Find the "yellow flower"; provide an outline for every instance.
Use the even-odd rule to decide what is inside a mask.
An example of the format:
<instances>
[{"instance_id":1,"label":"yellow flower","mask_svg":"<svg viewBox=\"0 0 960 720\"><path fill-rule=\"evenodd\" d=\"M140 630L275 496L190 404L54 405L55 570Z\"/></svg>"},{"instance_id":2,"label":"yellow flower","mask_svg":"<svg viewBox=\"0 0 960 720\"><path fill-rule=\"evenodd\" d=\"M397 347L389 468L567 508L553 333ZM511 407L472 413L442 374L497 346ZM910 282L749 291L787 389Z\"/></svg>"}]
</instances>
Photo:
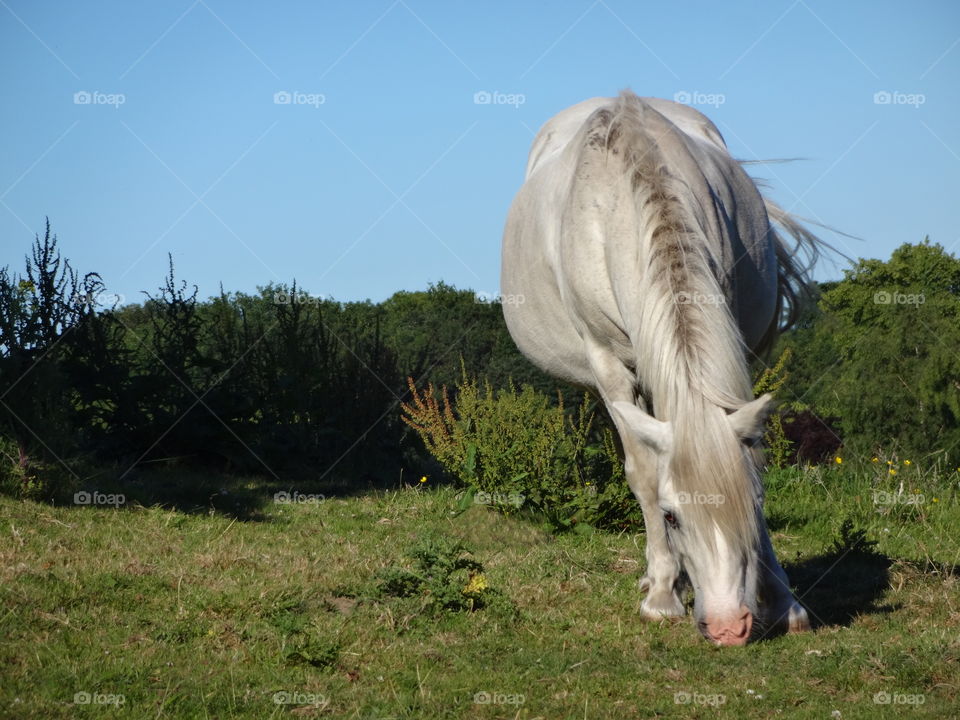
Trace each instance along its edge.
<instances>
[{"instance_id":1,"label":"yellow flower","mask_svg":"<svg viewBox=\"0 0 960 720\"><path fill-rule=\"evenodd\" d=\"M912 464L912 462L908 459L906 460L904 460L904 464L908 466Z\"/></svg>"},{"instance_id":2,"label":"yellow flower","mask_svg":"<svg viewBox=\"0 0 960 720\"><path fill-rule=\"evenodd\" d=\"M428 479L427 476L422 476L419 481L421 483L426 483Z\"/></svg>"},{"instance_id":3,"label":"yellow flower","mask_svg":"<svg viewBox=\"0 0 960 720\"><path fill-rule=\"evenodd\" d=\"M836 458L835 456L835 462L838 464L842 464L843 461L841 457L837 456Z\"/></svg>"},{"instance_id":4,"label":"yellow flower","mask_svg":"<svg viewBox=\"0 0 960 720\"><path fill-rule=\"evenodd\" d=\"M931 500L934 502L939 502L938 498L935 497Z\"/></svg>"},{"instance_id":5,"label":"yellow flower","mask_svg":"<svg viewBox=\"0 0 960 720\"><path fill-rule=\"evenodd\" d=\"M488 584L485 577L482 573L478 573L474 574L471 574L469 582L462 590L462 594L466 595L475 594L479 594L488 588Z\"/></svg>"},{"instance_id":6,"label":"yellow flower","mask_svg":"<svg viewBox=\"0 0 960 720\"><path fill-rule=\"evenodd\" d=\"M897 474L897 470L892 468L890 468L888 472L889 472L890 475L895 475Z\"/></svg>"},{"instance_id":7,"label":"yellow flower","mask_svg":"<svg viewBox=\"0 0 960 720\"><path fill-rule=\"evenodd\" d=\"M871 461L871 462L876 463L878 462L878 458L877 457L873 457Z\"/></svg>"},{"instance_id":8,"label":"yellow flower","mask_svg":"<svg viewBox=\"0 0 960 720\"><path fill-rule=\"evenodd\" d=\"M892 466L893 464L893 462L889 460L887 462L888 466ZM959 467L958 469L960 469Z\"/></svg>"}]
</instances>

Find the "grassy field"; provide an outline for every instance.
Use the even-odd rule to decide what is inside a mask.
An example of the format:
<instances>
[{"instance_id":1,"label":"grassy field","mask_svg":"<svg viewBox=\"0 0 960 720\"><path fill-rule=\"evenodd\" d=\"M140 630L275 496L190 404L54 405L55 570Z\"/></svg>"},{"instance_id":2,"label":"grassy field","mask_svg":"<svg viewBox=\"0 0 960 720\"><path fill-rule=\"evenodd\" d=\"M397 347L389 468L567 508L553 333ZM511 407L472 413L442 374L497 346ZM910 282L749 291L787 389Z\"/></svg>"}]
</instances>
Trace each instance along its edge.
<instances>
[{"instance_id":1,"label":"grassy field","mask_svg":"<svg viewBox=\"0 0 960 720\"><path fill-rule=\"evenodd\" d=\"M454 489L425 486L356 496L297 496L297 502L274 502L275 488L235 480L224 493L221 479L186 479L196 499L162 507L146 489L121 505L58 506L1 498L0 716L22 718L150 717L523 718L859 718L960 716L960 597L956 566L960 551L960 473L930 473L902 464L897 476L868 462L856 470L844 465L820 471L781 471L768 477L768 514L777 551L816 627L813 633L766 639L743 648L717 649L701 639L690 620L649 624L638 619L643 533L550 535L534 523L475 505L462 511Z\"/></svg>"}]
</instances>

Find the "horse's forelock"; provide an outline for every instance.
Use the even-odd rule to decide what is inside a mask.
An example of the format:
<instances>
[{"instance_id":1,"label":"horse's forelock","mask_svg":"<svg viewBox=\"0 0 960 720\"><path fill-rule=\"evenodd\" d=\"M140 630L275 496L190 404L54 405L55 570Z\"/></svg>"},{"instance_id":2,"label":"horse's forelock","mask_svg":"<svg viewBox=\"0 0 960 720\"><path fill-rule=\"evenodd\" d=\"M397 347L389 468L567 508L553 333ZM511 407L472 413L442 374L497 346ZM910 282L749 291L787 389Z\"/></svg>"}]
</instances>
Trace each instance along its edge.
<instances>
[{"instance_id":1,"label":"horse's forelock","mask_svg":"<svg viewBox=\"0 0 960 720\"><path fill-rule=\"evenodd\" d=\"M757 510L761 492L757 467L752 453L743 453L742 445L727 421L724 410L708 403L689 407L675 423L673 450L670 462L670 472L675 491L687 500L683 508L685 526L697 528L709 548L715 548L714 526L724 538L727 546L739 556L746 556L758 548L759 531Z\"/></svg>"}]
</instances>

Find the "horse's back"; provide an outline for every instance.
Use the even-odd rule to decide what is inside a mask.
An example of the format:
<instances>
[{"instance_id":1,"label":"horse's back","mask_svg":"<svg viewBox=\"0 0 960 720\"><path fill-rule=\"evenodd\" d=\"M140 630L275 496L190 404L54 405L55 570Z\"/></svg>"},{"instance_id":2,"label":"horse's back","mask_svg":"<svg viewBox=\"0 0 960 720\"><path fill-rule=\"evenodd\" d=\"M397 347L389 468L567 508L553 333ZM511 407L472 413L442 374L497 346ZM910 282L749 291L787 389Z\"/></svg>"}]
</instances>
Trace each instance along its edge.
<instances>
[{"instance_id":1,"label":"horse's back","mask_svg":"<svg viewBox=\"0 0 960 720\"><path fill-rule=\"evenodd\" d=\"M613 105L615 98L595 97L584 101L565 109L547 121L536 135L529 154L526 175L528 180L534 170L555 158L558 153L574 138L593 112ZM710 143L726 151L726 146L720 132L709 118L690 106L659 98L641 96L639 100L667 118L680 130L690 137Z\"/></svg>"},{"instance_id":2,"label":"horse's back","mask_svg":"<svg viewBox=\"0 0 960 720\"><path fill-rule=\"evenodd\" d=\"M640 304L644 302L644 276L635 257L643 253L641 227L646 220L635 206L635 187L620 158L611 158L609 147L598 140L615 109L617 99L593 98L565 110L547 122L535 138L529 157L526 180L511 208L504 236L501 290L506 295L525 298L523 303L503 307L508 326L521 351L549 373L589 386L593 379L584 354L584 337L599 339L627 365L633 364ZM767 216L755 185L730 156L719 132L710 120L693 108L664 100L632 97L647 120L647 147L633 148L639 155L654 152L667 173L677 174L689 197L682 199L716 258L716 279L734 311L751 302L760 311L737 318L749 344L768 328L776 297L776 269Z\"/></svg>"}]
</instances>

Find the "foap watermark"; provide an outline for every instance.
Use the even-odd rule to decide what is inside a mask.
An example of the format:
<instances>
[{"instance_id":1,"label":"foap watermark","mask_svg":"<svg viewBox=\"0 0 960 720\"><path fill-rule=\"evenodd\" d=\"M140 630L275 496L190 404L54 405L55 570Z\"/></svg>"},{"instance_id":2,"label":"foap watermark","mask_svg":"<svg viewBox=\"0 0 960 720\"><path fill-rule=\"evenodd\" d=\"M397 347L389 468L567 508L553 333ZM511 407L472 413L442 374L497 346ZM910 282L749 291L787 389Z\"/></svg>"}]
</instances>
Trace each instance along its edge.
<instances>
[{"instance_id":1,"label":"foap watermark","mask_svg":"<svg viewBox=\"0 0 960 720\"><path fill-rule=\"evenodd\" d=\"M721 505L725 503L725 496L721 494L717 494L698 492L688 493L690 492L682 491L677 494L678 504L685 505L693 504L696 505Z\"/></svg>"},{"instance_id":2,"label":"foap watermark","mask_svg":"<svg viewBox=\"0 0 960 720\"><path fill-rule=\"evenodd\" d=\"M274 502L278 504L318 504L323 503L326 499L324 494L310 494L293 491L281 491L274 494Z\"/></svg>"},{"instance_id":3,"label":"foap watermark","mask_svg":"<svg viewBox=\"0 0 960 720\"><path fill-rule=\"evenodd\" d=\"M274 292L273 299L274 304L282 305L299 304L319 305L322 301L320 297L309 294L305 292L299 291L297 292Z\"/></svg>"},{"instance_id":4,"label":"foap watermark","mask_svg":"<svg viewBox=\"0 0 960 720\"><path fill-rule=\"evenodd\" d=\"M493 293L482 291L477 291L474 296L475 303L482 304L521 305L525 303L525 296L522 294L509 294Z\"/></svg>"},{"instance_id":5,"label":"foap watermark","mask_svg":"<svg viewBox=\"0 0 960 720\"><path fill-rule=\"evenodd\" d=\"M276 105L306 105L318 108L326 102L326 98L324 94L320 93L306 93L295 90L291 91L282 90L274 93L272 102Z\"/></svg>"},{"instance_id":6,"label":"foap watermark","mask_svg":"<svg viewBox=\"0 0 960 720\"><path fill-rule=\"evenodd\" d=\"M114 308L123 304L126 300L125 295L106 291L99 291L95 292L77 293L72 296L73 303L79 305L92 309L97 307Z\"/></svg>"},{"instance_id":7,"label":"foap watermark","mask_svg":"<svg viewBox=\"0 0 960 720\"><path fill-rule=\"evenodd\" d=\"M702 293L695 291L680 291L676 293L675 298L677 304L704 305L723 305L727 302L724 294Z\"/></svg>"},{"instance_id":8,"label":"foap watermark","mask_svg":"<svg viewBox=\"0 0 960 720\"><path fill-rule=\"evenodd\" d=\"M725 103L726 99L724 94L718 93L705 93L697 90L691 91L681 90L674 93L674 101L683 104L690 105L711 106L717 108Z\"/></svg>"},{"instance_id":9,"label":"foap watermark","mask_svg":"<svg viewBox=\"0 0 960 720\"><path fill-rule=\"evenodd\" d=\"M481 90L474 93L472 102L476 105L508 105L517 108L525 103L526 99L524 94L520 93L505 93L498 91L491 91Z\"/></svg>"},{"instance_id":10,"label":"foap watermark","mask_svg":"<svg viewBox=\"0 0 960 720\"><path fill-rule=\"evenodd\" d=\"M275 705L298 705L325 706L327 703L327 699L323 694L310 692L294 691L278 691L273 694L272 699Z\"/></svg>"},{"instance_id":11,"label":"foap watermark","mask_svg":"<svg viewBox=\"0 0 960 720\"><path fill-rule=\"evenodd\" d=\"M84 90L73 93L73 103L76 105L109 105L113 106L117 109L126 102L126 98L124 94L120 93L105 93L97 91L89 91Z\"/></svg>"},{"instance_id":12,"label":"foap watermark","mask_svg":"<svg viewBox=\"0 0 960 720\"><path fill-rule=\"evenodd\" d=\"M109 505L116 508L125 504L126 500L125 495L121 493L102 493L98 491L79 491L73 495L74 504L79 505Z\"/></svg>"},{"instance_id":13,"label":"foap watermark","mask_svg":"<svg viewBox=\"0 0 960 720\"><path fill-rule=\"evenodd\" d=\"M478 505L499 506L511 505L518 508L522 505L525 500L525 496L521 493L515 491L508 493L492 493L483 491L479 491L474 495L473 502Z\"/></svg>"},{"instance_id":14,"label":"foap watermark","mask_svg":"<svg viewBox=\"0 0 960 720\"><path fill-rule=\"evenodd\" d=\"M924 304L926 296L922 293L908 293L883 291L875 292L873 300L875 304L886 305L917 305Z\"/></svg>"},{"instance_id":15,"label":"foap watermark","mask_svg":"<svg viewBox=\"0 0 960 720\"><path fill-rule=\"evenodd\" d=\"M924 94L920 93L905 93L898 91L893 91L881 90L874 93L873 98L873 103L877 105L910 105L916 108L926 103L926 98Z\"/></svg>"},{"instance_id":16,"label":"foap watermark","mask_svg":"<svg viewBox=\"0 0 960 720\"><path fill-rule=\"evenodd\" d=\"M473 699L474 704L493 705L521 705L525 703L525 696L520 693L508 693L481 691L474 694Z\"/></svg>"},{"instance_id":17,"label":"foap watermark","mask_svg":"<svg viewBox=\"0 0 960 720\"><path fill-rule=\"evenodd\" d=\"M121 706L125 704L126 700L124 694L105 693L81 691L72 696L74 705L110 705Z\"/></svg>"},{"instance_id":18,"label":"foap watermark","mask_svg":"<svg viewBox=\"0 0 960 720\"><path fill-rule=\"evenodd\" d=\"M904 493L880 491L873 491L873 503L876 505L882 505L886 506L893 505L921 505L925 504L926 500L924 495L920 493Z\"/></svg>"},{"instance_id":19,"label":"foap watermark","mask_svg":"<svg viewBox=\"0 0 960 720\"><path fill-rule=\"evenodd\" d=\"M925 701L925 694L915 694L895 692L879 691L873 697L873 703L880 705L888 705L892 704L901 705L922 705Z\"/></svg>"},{"instance_id":20,"label":"foap watermark","mask_svg":"<svg viewBox=\"0 0 960 720\"><path fill-rule=\"evenodd\" d=\"M674 700L675 704L689 705L687 704L718 706L725 704L726 698L725 694L715 693L703 693L687 691L679 691L674 694Z\"/></svg>"}]
</instances>

